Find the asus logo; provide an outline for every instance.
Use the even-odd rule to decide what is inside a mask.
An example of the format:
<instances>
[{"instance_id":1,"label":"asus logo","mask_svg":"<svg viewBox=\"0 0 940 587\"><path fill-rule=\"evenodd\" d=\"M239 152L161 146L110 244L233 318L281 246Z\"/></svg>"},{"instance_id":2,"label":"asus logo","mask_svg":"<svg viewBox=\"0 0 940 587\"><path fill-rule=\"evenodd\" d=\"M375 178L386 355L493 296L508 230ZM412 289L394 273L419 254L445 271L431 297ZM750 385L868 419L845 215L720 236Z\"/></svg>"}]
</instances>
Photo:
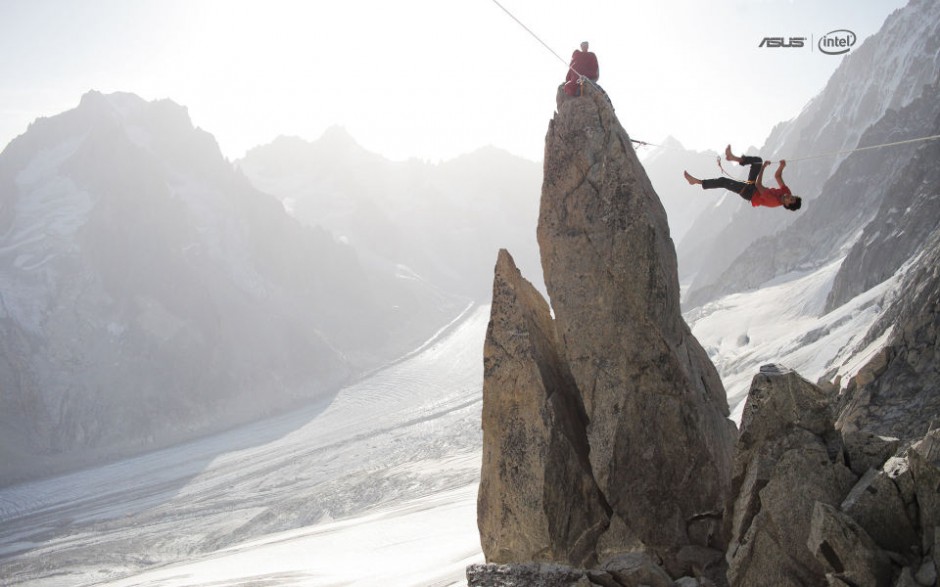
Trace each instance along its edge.
<instances>
[{"instance_id":1,"label":"asus logo","mask_svg":"<svg viewBox=\"0 0 940 587\"><path fill-rule=\"evenodd\" d=\"M759 47L778 48L803 48L807 37L789 37L787 40L783 37L764 37L759 46Z\"/></svg>"}]
</instances>

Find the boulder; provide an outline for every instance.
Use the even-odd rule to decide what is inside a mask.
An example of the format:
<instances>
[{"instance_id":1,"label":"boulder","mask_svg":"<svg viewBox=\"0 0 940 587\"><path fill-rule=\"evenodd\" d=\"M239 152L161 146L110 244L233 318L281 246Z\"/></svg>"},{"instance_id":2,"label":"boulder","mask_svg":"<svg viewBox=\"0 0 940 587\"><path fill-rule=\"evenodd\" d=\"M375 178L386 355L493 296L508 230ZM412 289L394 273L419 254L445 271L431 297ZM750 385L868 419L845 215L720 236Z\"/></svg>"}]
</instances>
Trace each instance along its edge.
<instances>
[{"instance_id":1,"label":"boulder","mask_svg":"<svg viewBox=\"0 0 940 587\"><path fill-rule=\"evenodd\" d=\"M919 585L926 586L931 586L936 585L938 576L937 569L933 560L925 560L915 575L915 579Z\"/></svg>"},{"instance_id":2,"label":"boulder","mask_svg":"<svg viewBox=\"0 0 940 587\"><path fill-rule=\"evenodd\" d=\"M817 502L813 510L810 534L806 545L826 571L826 576L833 576L846 584L861 587L888 587L892 578L892 566L888 557L853 519L831 506Z\"/></svg>"},{"instance_id":3,"label":"boulder","mask_svg":"<svg viewBox=\"0 0 940 587\"><path fill-rule=\"evenodd\" d=\"M636 552L618 556L604 564L602 569L608 573L623 587L674 587L674 582L670 577L661 567L656 564L648 554Z\"/></svg>"},{"instance_id":4,"label":"boulder","mask_svg":"<svg viewBox=\"0 0 940 587\"><path fill-rule=\"evenodd\" d=\"M934 539L933 528L940 526L940 469L920 452L916 449L909 451L907 456L914 483L914 488L919 515L918 525L921 530L923 551L927 552L933 547Z\"/></svg>"},{"instance_id":5,"label":"boulder","mask_svg":"<svg viewBox=\"0 0 940 587\"><path fill-rule=\"evenodd\" d=\"M914 571L908 567L903 568L901 573L894 585L894 587L921 587L914 577Z\"/></svg>"},{"instance_id":6,"label":"boulder","mask_svg":"<svg viewBox=\"0 0 940 587\"><path fill-rule=\"evenodd\" d=\"M783 438L793 428L805 430L818 437L833 435L833 418L828 397L826 393L791 370L775 365L762 367L760 373L754 377L742 413L741 425L736 454L746 453L769 440Z\"/></svg>"},{"instance_id":7,"label":"boulder","mask_svg":"<svg viewBox=\"0 0 940 587\"><path fill-rule=\"evenodd\" d=\"M544 561L586 566L596 563L595 542L609 524L609 509L594 480L588 456L585 413L574 380L559 355L548 305L534 287L522 277L507 250L499 253L494 277L492 310L484 347L483 432L483 463L478 499L478 522L485 559L493 563Z\"/></svg>"},{"instance_id":8,"label":"boulder","mask_svg":"<svg viewBox=\"0 0 940 587\"><path fill-rule=\"evenodd\" d=\"M887 459L895 455L900 445L900 440L896 438L881 436L865 431L853 430L855 431L843 431L842 436L849 466L856 475L863 475L870 469L880 469Z\"/></svg>"},{"instance_id":9,"label":"boulder","mask_svg":"<svg viewBox=\"0 0 940 587\"><path fill-rule=\"evenodd\" d=\"M889 474L881 470L870 469L859 481L842 503L840 509L861 526L881 548L894 552L906 557L911 557L920 546L920 541L913 523L908 517L905 504L897 485L893 482Z\"/></svg>"}]
</instances>

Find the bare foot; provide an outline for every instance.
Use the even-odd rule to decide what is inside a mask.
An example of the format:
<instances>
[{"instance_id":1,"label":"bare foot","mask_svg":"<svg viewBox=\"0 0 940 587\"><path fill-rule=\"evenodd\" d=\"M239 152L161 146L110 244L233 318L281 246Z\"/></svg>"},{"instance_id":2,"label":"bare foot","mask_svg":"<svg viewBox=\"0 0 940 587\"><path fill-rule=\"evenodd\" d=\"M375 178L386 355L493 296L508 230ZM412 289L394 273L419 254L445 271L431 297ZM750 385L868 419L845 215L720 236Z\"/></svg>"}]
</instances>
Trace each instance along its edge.
<instances>
[{"instance_id":1,"label":"bare foot","mask_svg":"<svg viewBox=\"0 0 940 587\"><path fill-rule=\"evenodd\" d=\"M694 185L701 184L701 180L698 179L692 176L686 171L684 171L684 176L690 185Z\"/></svg>"},{"instance_id":2,"label":"bare foot","mask_svg":"<svg viewBox=\"0 0 940 587\"><path fill-rule=\"evenodd\" d=\"M734 155L732 153L730 144L726 146L725 152L725 156L726 160L731 161L735 159Z\"/></svg>"}]
</instances>

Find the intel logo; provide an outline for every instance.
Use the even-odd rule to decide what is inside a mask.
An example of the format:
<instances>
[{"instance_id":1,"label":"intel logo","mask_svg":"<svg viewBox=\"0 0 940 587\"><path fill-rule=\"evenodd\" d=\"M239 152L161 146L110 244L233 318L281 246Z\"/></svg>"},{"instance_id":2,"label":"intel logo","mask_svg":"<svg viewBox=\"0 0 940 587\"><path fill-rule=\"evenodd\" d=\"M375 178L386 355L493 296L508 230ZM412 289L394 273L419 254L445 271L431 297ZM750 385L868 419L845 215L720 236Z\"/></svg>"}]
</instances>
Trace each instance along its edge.
<instances>
[{"instance_id":1,"label":"intel logo","mask_svg":"<svg viewBox=\"0 0 940 587\"><path fill-rule=\"evenodd\" d=\"M839 55L848 53L855 43L857 38L855 33L846 29L839 29L827 33L821 37L818 42L818 47L821 52L830 55Z\"/></svg>"}]
</instances>

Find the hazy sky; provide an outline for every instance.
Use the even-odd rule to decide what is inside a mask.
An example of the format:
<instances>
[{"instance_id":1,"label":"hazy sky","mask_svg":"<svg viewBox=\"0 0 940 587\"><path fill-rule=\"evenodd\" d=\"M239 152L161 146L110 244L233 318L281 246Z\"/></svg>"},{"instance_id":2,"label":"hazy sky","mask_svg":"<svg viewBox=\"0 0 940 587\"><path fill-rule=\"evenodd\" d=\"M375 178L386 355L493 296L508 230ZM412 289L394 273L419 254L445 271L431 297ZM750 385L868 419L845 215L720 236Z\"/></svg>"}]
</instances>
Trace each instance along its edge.
<instances>
[{"instance_id":1,"label":"hazy sky","mask_svg":"<svg viewBox=\"0 0 940 587\"><path fill-rule=\"evenodd\" d=\"M556 86L563 80L567 67L489 0L0 0L0 148L24 131L32 120L74 108L85 91L130 91L148 100L168 98L188 107L193 122L216 136L225 155L233 159L283 133L316 140L330 125L342 125L366 148L392 158L446 159L491 144L533 160L541 160L545 131L553 112ZM879 29L885 18L907 0L499 0L566 61L581 40L589 40L600 61L600 84L607 90L630 137L656 143L671 134L692 149L720 149L726 144L761 145L775 123L794 117L823 86L842 58L826 55L809 46L799 49L758 47L764 37L820 36L838 28L852 30L861 42Z\"/></svg>"}]
</instances>

